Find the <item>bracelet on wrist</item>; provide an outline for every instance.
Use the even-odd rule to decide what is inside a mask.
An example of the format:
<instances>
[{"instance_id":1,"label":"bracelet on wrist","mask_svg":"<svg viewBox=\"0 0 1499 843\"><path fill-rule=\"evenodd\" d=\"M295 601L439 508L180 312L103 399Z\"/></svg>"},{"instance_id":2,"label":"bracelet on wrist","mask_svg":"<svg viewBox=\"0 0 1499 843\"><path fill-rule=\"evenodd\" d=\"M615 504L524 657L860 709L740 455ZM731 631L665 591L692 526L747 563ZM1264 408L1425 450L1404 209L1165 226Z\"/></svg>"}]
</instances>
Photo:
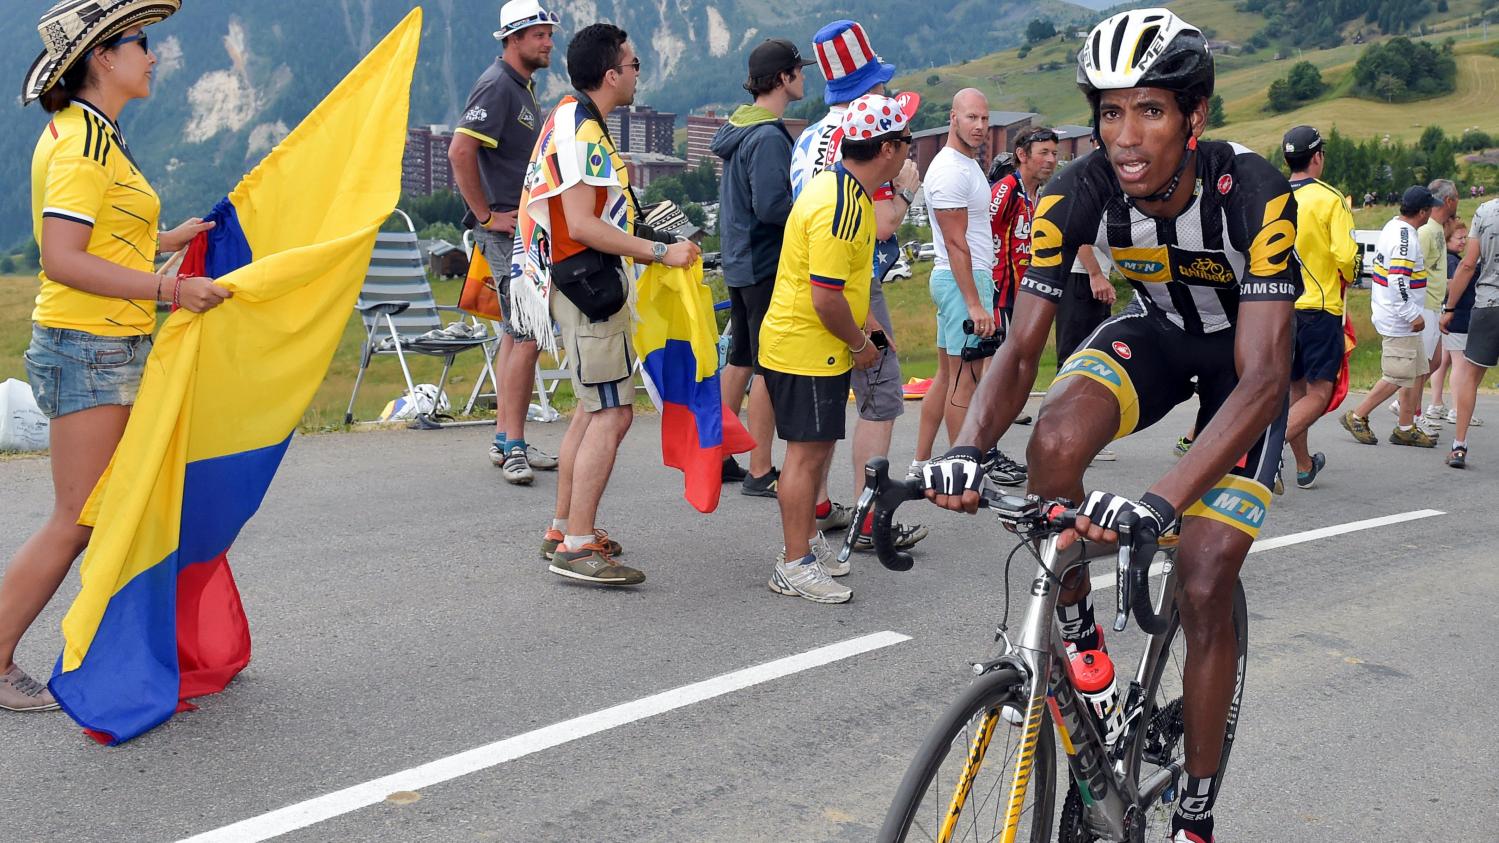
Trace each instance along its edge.
<instances>
[{"instance_id":1,"label":"bracelet on wrist","mask_svg":"<svg viewBox=\"0 0 1499 843\"><path fill-rule=\"evenodd\" d=\"M860 354L866 349L867 349L870 343L870 338L868 335L864 335L864 342L857 348L850 347L851 354Z\"/></svg>"},{"instance_id":2,"label":"bracelet on wrist","mask_svg":"<svg viewBox=\"0 0 1499 843\"><path fill-rule=\"evenodd\" d=\"M494 214L491 212L481 221L478 224L480 228L487 228L490 222L492 221Z\"/></svg>"}]
</instances>

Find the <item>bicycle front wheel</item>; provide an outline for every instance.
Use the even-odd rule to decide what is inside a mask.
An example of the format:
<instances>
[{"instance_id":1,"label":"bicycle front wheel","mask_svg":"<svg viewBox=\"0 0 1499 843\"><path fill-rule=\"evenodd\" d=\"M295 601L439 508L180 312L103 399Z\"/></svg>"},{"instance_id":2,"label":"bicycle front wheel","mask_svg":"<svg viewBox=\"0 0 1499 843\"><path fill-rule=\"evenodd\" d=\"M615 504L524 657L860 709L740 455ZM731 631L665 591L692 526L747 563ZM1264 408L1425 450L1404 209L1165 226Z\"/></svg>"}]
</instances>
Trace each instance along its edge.
<instances>
[{"instance_id":1,"label":"bicycle front wheel","mask_svg":"<svg viewBox=\"0 0 1499 843\"><path fill-rule=\"evenodd\" d=\"M974 681L927 736L903 778L878 837L881 843L979 841L1046 843L1050 836L1055 797L1055 751L1045 696L1029 701L1027 684L1015 669L997 669ZM1012 723L1029 708L1033 712L1026 727Z\"/></svg>"}]
</instances>

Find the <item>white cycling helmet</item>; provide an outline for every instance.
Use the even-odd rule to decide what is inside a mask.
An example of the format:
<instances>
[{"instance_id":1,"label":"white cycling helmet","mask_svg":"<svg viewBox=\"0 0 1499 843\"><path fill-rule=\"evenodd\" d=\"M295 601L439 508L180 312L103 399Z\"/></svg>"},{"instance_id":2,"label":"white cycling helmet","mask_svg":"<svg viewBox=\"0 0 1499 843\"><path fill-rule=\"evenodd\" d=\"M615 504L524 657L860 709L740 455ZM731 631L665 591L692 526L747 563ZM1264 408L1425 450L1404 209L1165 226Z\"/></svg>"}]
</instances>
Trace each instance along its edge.
<instances>
[{"instance_id":1,"label":"white cycling helmet","mask_svg":"<svg viewBox=\"0 0 1499 843\"><path fill-rule=\"evenodd\" d=\"M1200 30L1163 8L1149 8L1128 11L1112 16L1094 27L1078 55L1077 84L1096 106L1099 91L1146 87L1156 87L1195 97L1210 98L1214 85L1213 61L1205 38Z\"/></svg>"},{"instance_id":2,"label":"white cycling helmet","mask_svg":"<svg viewBox=\"0 0 1499 843\"><path fill-rule=\"evenodd\" d=\"M495 40L502 40L507 36L536 25L549 25L555 27L560 25L560 16L543 8L537 0L509 0L502 8L500 14L500 29L493 33Z\"/></svg>"}]
</instances>

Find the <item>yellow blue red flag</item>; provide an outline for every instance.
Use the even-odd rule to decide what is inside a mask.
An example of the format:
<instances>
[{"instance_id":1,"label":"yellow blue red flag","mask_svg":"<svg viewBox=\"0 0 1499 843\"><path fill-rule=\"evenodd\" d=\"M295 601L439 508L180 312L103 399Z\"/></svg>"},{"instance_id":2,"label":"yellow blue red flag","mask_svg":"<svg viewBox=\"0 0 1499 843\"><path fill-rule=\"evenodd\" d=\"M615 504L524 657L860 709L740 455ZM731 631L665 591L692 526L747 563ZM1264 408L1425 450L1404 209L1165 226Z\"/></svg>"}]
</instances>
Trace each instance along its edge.
<instances>
[{"instance_id":1,"label":"yellow blue red flag","mask_svg":"<svg viewBox=\"0 0 1499 843\"><path fill-rule=\"evenodd\" d=\"M714 512L719 501L724 457L751 450L756 443L734 414L722 402L718 372L717 333L710 290L702 282L702 264L698 262L690 269L673 269L657 263L647 268L638 283L637 322L634 340L648 391L661 414L661 439L664 464L684 471L684 497L700 512Z\"/></svg>"},{"instance_id":2,"label":"yellow blue red flag","mask_svg":"<svg viewBox=\"0 0 1499 843\"><path fill-rule=\"evenodd\" d=\"M84 519L96 526L81 568L82 590L63 621L64 649L49 686L67 713L98 740L112 744L131 739L169 719L189 698L221 690L250 659L249 631L225 553L263 499L296 427L322 381L357 297L379 228L398 201L411 81L423 18L416 8L215 209L212 236L196 250L204 268L235 296L207 314L176 311L159 331L130 421L108 471L89 502Z\"/></svg>"}]
</instances>

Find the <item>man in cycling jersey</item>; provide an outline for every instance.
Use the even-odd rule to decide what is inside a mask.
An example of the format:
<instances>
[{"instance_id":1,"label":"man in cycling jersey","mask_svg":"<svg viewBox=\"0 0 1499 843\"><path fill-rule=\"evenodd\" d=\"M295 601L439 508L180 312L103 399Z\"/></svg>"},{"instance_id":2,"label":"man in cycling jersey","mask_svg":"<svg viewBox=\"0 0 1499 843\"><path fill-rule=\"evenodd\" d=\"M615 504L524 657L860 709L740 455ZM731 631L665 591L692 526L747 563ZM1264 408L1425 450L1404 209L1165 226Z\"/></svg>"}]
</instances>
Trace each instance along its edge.
<instances>
[{"instance_id":1,"label":"man in cycling jersey","mask_svg":"<svg viewBox=\"0 0 1499 843\"><path fill-rule=\"evenodd\" d=\"M1172 820L1173 842L1210 843L1222 745L1230 720L1229 704L1239 675L1231 607L1238 573L1266 514L1284 437L1292 344L1293 306L1301 288L1294 254L1296 206L1288 181L1277 169L1242 145L1200 141L1214 84L1213 62L1202 33L1164 9L1140 9L1113 16L1094 28L1079 55L1078 83L1092 107L1101 147L1063 170L1039 196L1032 233L1032 264L1022 283L1012 334L983 378L954 448L924 472L930 499L951 510L977 511L981 455L1008 427L1026 401L1074 256L1083 244L1103 250L1137 291L1130 309L1104 323L1066 362L1041 407L1028 452L1031 493L1081 501L1078 527L1061 541L1115 542L1119 513L1133 510L1146 525L1165 530L1181 520L1176 600L1188 645L1185 681L1186 778ZM1151 425L1193 394L1193 377L1208 420L1194 447L1148 490L1134 499L1097 490L1085 496L1081 477L1091 458L1110 441ZM1088 598L1088 576L1081 566L1064 585L1058 611L1065 639L1083 650L1103 643Z\"/></svg>"}]
</instances>

